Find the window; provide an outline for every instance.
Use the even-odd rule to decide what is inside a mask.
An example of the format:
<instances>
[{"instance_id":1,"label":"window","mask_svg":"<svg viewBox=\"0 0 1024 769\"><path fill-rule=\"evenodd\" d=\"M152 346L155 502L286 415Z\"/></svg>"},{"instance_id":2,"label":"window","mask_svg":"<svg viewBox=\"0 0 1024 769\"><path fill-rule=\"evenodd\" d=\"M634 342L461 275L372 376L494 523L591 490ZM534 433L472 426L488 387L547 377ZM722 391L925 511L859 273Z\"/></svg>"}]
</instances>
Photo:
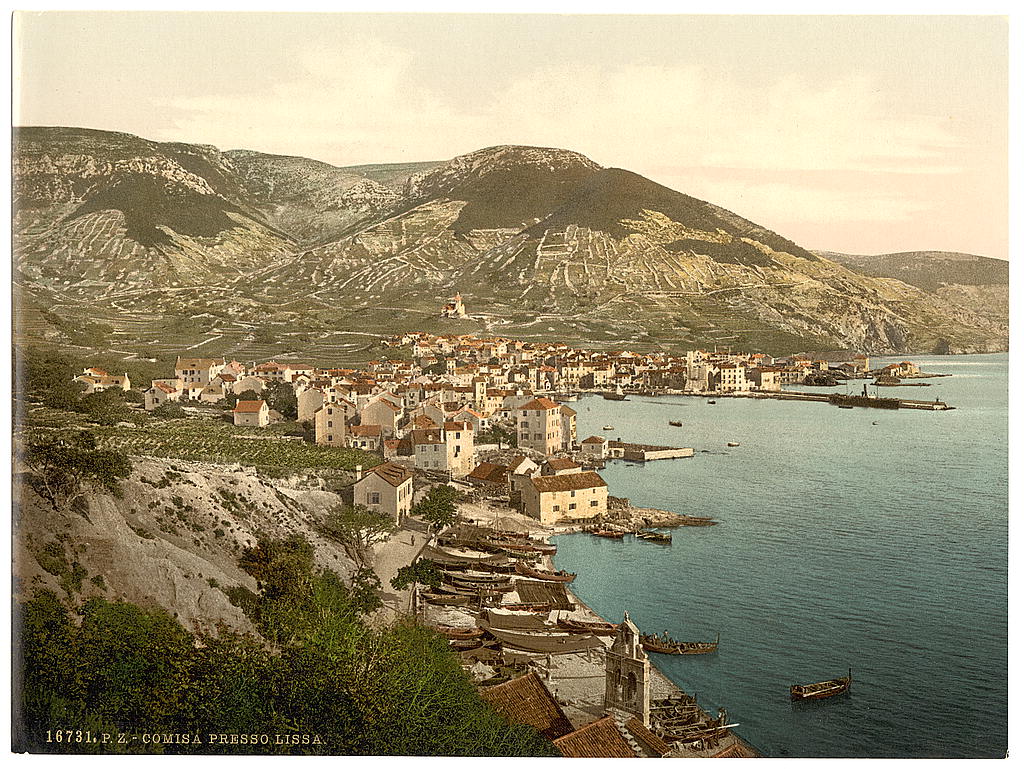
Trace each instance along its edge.
<instances>
[{"instance_id":1,"label":"window","mask_svg":"<svg viewBox=\"0 0 1024 769\"><path fill-rule=\"evenodd\" d=\"M568 507L569 510L575 510L577 507L576 503L570 503Z\"/></svg>"},{"instance_id":2,"label":"window","mask_svg":"<svg viewBox=\"0 0 1024 769\"><path fill-rule=\"evenodd\" d=\"M576 496L576 492L577 491L573 490L570 493L571 498Z\"/></svg>"},{"instance_id":3,"label":"window","mask_svg":"<svg viewBox=\"0 0 1024 769\"><path fill-rule=\"evenodd\" d=\"M597 499L593 500L590 503L591 506L598 506L599 503Z\"/></svg>"},{"instance_id":4,"label":"window","mask_svg":"<svg viewBox=\"0 0 1024 769\"><path fill-rule=\"evenodd\" d=\"M333 422L329 420L327 424L328 429L329 428L333 427Z\"/></svg>"},{"instance_id":5,"label":"window","mask_svg":"<svg viewBox=\"0 0 1024 769\"><path fill-rule=\"evenodd\" d=\"M553 511L560 511L560 506L558 505L553 505L552 508Z\"/></svg>"},{"instance_id":6,"label":"window","mask_svg":"<svg viewBox=\"0 0 1024 769\"><path fill-rule=\"evenodd\" d=\"M368 502L371 504L380 504L380 492L370 492L368 495Z\"/></svg>"},{"instance_id":7,"label":"window","mask_svg":"<svg viewBox=\"0 0 1024 769\"><path fill-rule=\"evenodd\" d=\"M327 438L328 441L333 441L333 435L328 435Z\"/></svg>"}]
</instances>

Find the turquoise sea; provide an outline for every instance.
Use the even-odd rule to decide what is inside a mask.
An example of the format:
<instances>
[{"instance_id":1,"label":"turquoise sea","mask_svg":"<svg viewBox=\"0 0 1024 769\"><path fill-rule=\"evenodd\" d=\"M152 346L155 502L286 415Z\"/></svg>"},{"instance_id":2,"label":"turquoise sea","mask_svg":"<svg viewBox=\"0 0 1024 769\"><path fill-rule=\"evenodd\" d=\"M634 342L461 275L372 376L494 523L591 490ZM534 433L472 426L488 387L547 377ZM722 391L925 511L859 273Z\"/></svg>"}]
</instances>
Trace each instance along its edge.
<instances>
[{"instance_id":1,"label":"turquoise sea","mask_svg":"<svg viewBox=\"0 0 1024 769\"><path fill-rule=\"evenodd\" d=\"M628 497L635 505L716 517L718 526L674 528L671 547L626 538L620 542L578 534L557 537L556 567L578 573L572 590L607 620L619 621L625 609L642 629L690 641L722 639L717 654L691 657L651 656L658 667L710 711L725 706L740 735L771 757L1003 757L1007 746L1008 359L1006 355L911 357L926 372L954 375L928 381L931 387L879 388L880 395L947 402L957 409L943 412L840 409L825 404L725 398L710 406L702 397L633 397L621 403L588 396L577 403L579 434L696 448L695 458L635 464L613 461L601 472L613 495ZM852 667L854 682L849 695L812 703L790 704L788 686L845 675ZM872 359L873 367L901 359Z\"/></svg>"}]
</instances>

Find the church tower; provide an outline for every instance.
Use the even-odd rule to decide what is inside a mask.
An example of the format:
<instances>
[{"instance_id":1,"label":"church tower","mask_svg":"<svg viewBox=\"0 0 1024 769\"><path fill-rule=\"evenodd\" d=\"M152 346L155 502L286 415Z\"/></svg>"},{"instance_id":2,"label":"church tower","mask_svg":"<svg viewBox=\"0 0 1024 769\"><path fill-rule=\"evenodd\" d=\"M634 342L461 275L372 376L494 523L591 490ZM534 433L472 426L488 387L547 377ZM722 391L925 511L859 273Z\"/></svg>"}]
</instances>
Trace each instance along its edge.
<instances>
[{"instance_id":1,"label":"church tower","mask_svg":"<svg viewBox=\"0 0 1024 769\"><path fill-rule=\"evenodd\" d=\"M606 682L604 702L605 709L622 711L637 716L646 726L650 727L650 662L641 644L640 632L626 612L617 632L613 645L606 651Z\"/></svg>"}]
</instances>

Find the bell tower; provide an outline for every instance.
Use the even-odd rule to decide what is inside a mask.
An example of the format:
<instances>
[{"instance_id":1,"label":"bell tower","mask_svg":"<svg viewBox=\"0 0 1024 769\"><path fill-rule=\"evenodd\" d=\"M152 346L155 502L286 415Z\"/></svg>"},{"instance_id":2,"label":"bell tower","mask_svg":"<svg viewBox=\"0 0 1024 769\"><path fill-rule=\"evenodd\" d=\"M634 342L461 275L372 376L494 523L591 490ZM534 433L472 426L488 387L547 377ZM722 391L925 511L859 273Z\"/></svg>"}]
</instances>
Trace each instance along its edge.
<instances>
[{"instance_id":1,"label":"bell tower","mask_svg":"<svg viewBox=\"0 0 1024 769\"><path fill-rule=\"evenodd\" d=\"M604 703L605 709L622 711L637 716L645 725L650 727L650 662L641 644L641 635L637 627L625 612L612 646L606 651L606 681Z\"/></svg>"}]
</instances>

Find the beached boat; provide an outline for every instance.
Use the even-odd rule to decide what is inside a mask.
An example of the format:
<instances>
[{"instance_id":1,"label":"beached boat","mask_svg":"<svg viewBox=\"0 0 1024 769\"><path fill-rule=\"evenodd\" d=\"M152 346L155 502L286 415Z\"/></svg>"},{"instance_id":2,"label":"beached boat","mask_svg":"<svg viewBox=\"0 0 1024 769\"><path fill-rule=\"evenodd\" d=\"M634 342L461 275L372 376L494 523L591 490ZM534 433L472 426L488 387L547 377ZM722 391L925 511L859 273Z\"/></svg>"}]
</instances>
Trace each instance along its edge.
<instances>
[{"instance_id":1,"label":"beached boat","mask_svg":"<svg viewBox=\"0 0 1024 769\"><path fill-rule=\"evenodd\" d=\"M571 633L586 634L590 634L602 636L610 636L615 634L618 629L618 625L612 623L597 621L584 621L568 619L558 619L557 622L558 627Z\"/></svg>"},{"instance_id":2,"label":"beached boat","mask_svg":"<svg viewBox=\"0 0 1024 769\"><path fill-rule=\"evenodd\" d=\"M541 614L548 614L553 609L552 604L548 603L511 603L509 604L501 604L499 608L503 610L516 611L526 611Z\"/></svg>"},{"instance_id":3,"label":"beached boat","mask_svg":"<svg viewBox=\"0 0 1024 769\"><path fill-rule=\"evenodd\" d=\"M675 655L689 655L713 653L717 651L719 643L719 637L713 642L679 642L672 639L665 634L661 636L644 634L640 637L643 648L647 651L657 653Z\"/></svg>"},{"instance_id":4,"label":"beached boat","mask_svg":"<svg viewBox=\"0 0 1024 769\"><path fill-rule=\"evenodd\" d=\"M590 532L592 535L605 538L618 539L622 539L625 533L620 531L607 530L603 529L597 529Z\"/></svg>"},{"instance_id":5,"label":"beached boat","mask_svg":"<svg viewBox=\"0 0 1024 769\"><path fill-rule=\"evenodd\" d=\"M461 595L445 595L425 592L421 594L424 600L431 604L445 606L468 606L470 602L470 597Z\"/></svg>"},{"instance_id":6,"label":"beached boat","mask_svg":"<svg viewBox=\"0 0 1024 769\"><path fill-rule=\"evenodd\" d=\"M790 690L791 700L796 701L822 699L838 695L848 691L852 683L852 668L845 677L804 685L791 685Z\"/></svg>"},{"instance_id":7,"label":"beached boat","mask_svg":"<svg viewBox=\"0 0 1024 769\"><path fill-rule=\"evenodd\" d=\"M524 563L521 562L516 564L516 571L519 575L545 581L561 582L566 583L572 582L577 576L573 573L568 573L562 570L555 572L536 569L532 568Z\"/></svg>"},{"instance_id":8,"label":"beached boat","mask_svg":"<svg viewBox=\"0 0 1024 769\"><path fill-rule=\"evenodd\" d=\"M638 531L635 536L639 539L659 543L668 544L672 542L672 535L667 533L648 531Z\"/></svg>"},{"instance_id":9,"label":"beached boat","mask_svg":"<svg viewBox=\"0 0 1024 769\"><path fill-rule=\"evenodd\" d=\"M683 422L679 421L675 421L671 420L667 423L671 426L677 427L681 427Z\"/></svg>"},{"instance_id":10,"label":"beached boat","mask_svg":"<svg viewBox=\"0 0 1024 769\"><path fill-rule=\"evenodd\" d=\"M476 627L470 628L461 628L440 624L432 628L450 640L465 640L483 637L484 631L480 628Z\"/></svg>"}]
</instances>

